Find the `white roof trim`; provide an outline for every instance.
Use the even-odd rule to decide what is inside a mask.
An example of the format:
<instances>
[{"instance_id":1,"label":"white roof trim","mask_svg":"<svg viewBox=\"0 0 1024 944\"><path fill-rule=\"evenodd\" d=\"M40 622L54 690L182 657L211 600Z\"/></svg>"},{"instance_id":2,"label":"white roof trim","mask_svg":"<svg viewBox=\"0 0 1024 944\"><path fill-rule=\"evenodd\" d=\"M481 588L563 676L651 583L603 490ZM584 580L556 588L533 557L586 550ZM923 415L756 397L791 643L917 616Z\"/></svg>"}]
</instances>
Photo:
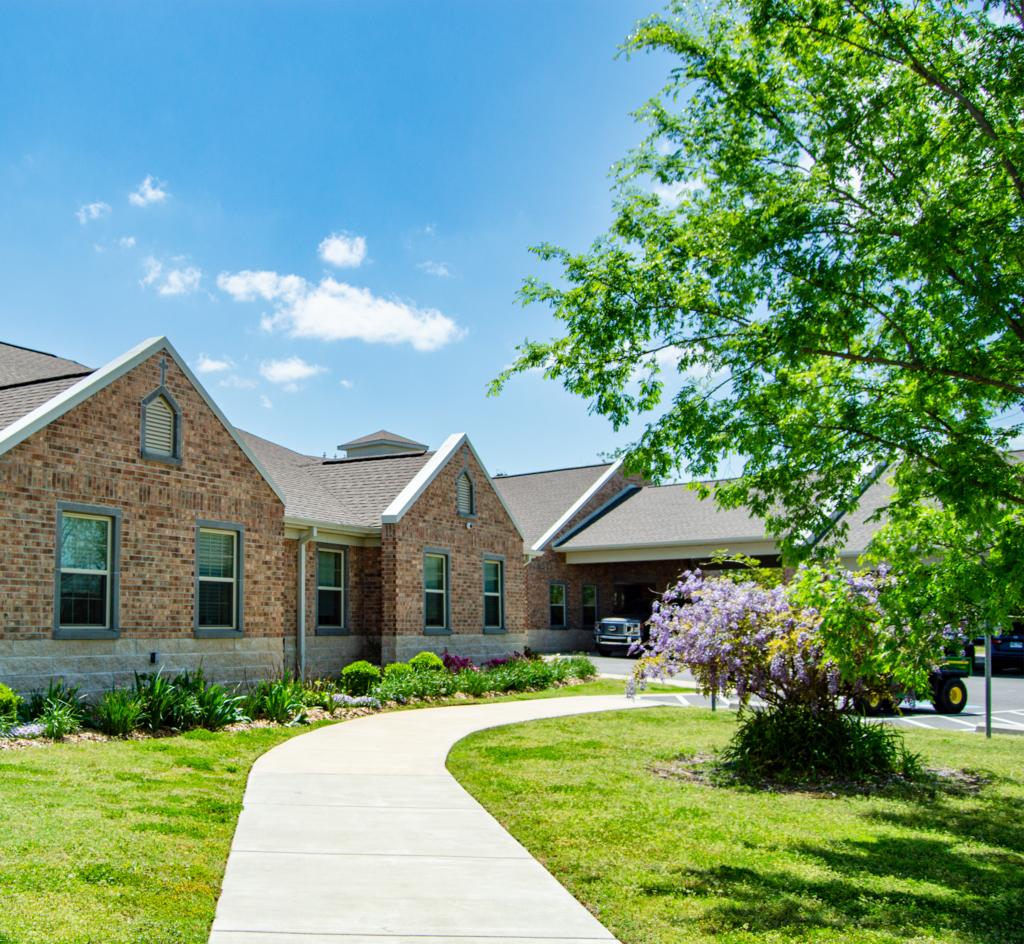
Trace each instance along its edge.
<instances>
[{"instance_id":1,"label":"white roof trim","mask_svg":"<svg viewBox=\"0 0 1024 944\"><path fill-rule=\"evenodd\" d=\"M290 515L286 512L284 521L286 526L301 528L309 528L316 527L323 531L327 531L362 536L379 536L381 532L381 526L368 526L341 524L319 519L313 519Z\"/></svg>"},{"instance_id":2,"label":"white roof trim","mask_svg":"<svg viewBox=\"0 0 1024 944\"><path fill-rule=\"evenodd\" d=\"M6 452L131 370L160 350L165 349L281 501L285 502L284 494L205 389L166 337L162 336L145 341L81 380L4 429L0 433L0 455Z\"/></svg>"},{"instance_id":3,"label":"white roof trim","mask_svg":"<svg viewBox=\"0 0 1024 944\"><path fill-rule=\"evenodd\" d=\"M546 544L556 536L562 529L592 497L614 474L622 465L622 459L618 459L609 466L606 470L570 507L542 536L531 548L536 551L542 551Z\"/></svg>"},{"instance_id":4,"label":"white roof trim","mask_svg":"<svg viewBox=\"0 0 1024 944\"><path fill-rule=\"evenodd\" d=\"M742 535L711 537L706 536L687 540L653 541L647 542L585 545L559 545L557 550L562 553L570 553L578 551L599 551L672 547L684 547L700 545L708 545L725 542L775 542L774 538L766 534L758 536L752 535Z\"/></svg>"},{"instance_id":5,"label":"white roof trim","mask_svg":"<svg viewBox=\"0 0 1024 944\"><path fill-rule=\"evenodd\" d=\"M521 536L523 532L511 510L495 486L491 476L475 448L465 433L455 433L448 438L385 510L381 516L382 524L398 523L437 475L463 444L467 445L495 494Z\"/></svg>"}]
</instances>

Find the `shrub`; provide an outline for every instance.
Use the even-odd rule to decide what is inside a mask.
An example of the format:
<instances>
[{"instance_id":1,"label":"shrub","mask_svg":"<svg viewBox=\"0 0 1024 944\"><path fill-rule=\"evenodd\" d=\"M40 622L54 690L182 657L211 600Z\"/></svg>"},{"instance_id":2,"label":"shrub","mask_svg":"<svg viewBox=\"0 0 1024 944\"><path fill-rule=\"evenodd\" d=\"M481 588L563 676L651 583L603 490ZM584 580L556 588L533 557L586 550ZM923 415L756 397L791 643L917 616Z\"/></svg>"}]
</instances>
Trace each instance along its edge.
<instances>
[{"instance_id":1,"label":"shrub","mask_svg":"<svg viewBox=\"0 0 1024 944\"><path fill-rule=\"evenodd\" d=\"M529 661L538 661L542 659L541 655L537 653L528 646L524 646L523 655L524 658Z\"/></svg>"},{"instance_id":2,"label":"shrub","mask_svg":"<svg viewBox=\"0 0 1024 944\"><path fill-rule=\"evenodd\" d=\"M63 678L51 678L46 691L37 691L30 693L27 705L27 710L23 710L23 714L28 716L24 719L30 721L39 719L46 709L47 704L51 702L58 702L68 706L79 723L84 719L86 713L85 709L84 696L80 694L80 685L66 686Z\"/></svg>"},{"instance_id":3,"label":"shrub","mask_svg":"<svg viewBox=\"0 0 1024 944\"><path fill-rule=\"evenodd\" d=\"M22 699L8 687L0 683L0 735L2 735L17 722L20 708L22 704Z\"/></svg>"},{"instance_id":4,"label":"shrub","mask_svg":"<svg viewBox=\"0 0 1024 944\"><path fill-rule=\"evenodd\" d=\"M866 773L890 775L914 768L914 756L906 754L902 737L893 727L880 723L868 723L857 715L820 711L804 706L786 706L746 711L740 715L736 732L722 756L742 771L758 775L789 776L808 774L827 774L837 776L855 776Z\"/></svg>"},{"instance_id":5,"label":"shrub","mask_svg":"<svg viewBox=\"0 0 1024 944\"><path fill-rule=\"evenodd\" d=\"M567 677L573 677L583 680L597 676L597 669L594 663L586 656L577 654L565 660L555 660L566 662Z\"/></svg>"},{"instance_id":6,"label":"shrub","mask_svg":"<svg viewBox=\"0 0 1024 944\"><path fill-rule=\"evenodd\" d=\"M187 689L174 686L158 672L154 674L135 672L134 691L143 708L142 725L151 732L161 729L179 729L182 712L179 703L184 695L190 694Z\"/></svg>"},{"instance_id":7,"label":"shrub","mask_svg":"<svg viewBox=\"0 0 1024 944\"><path fill-rule=\"evenodd\" d=\"M380 670L375 666L364 660L359 660L345 667L341 673L341 681L348 694L355 696L366 695L370 690L381 678Z\"/></svg>"},{"instance_id":8,"label":"shrub","mask_svg":"<svg viewBox=\"0 0 1024 944\"><path fill-rule=\"evenodd\" d=\"M306 719L305 708L295 686L286 674L285 678L272 681L262 680L242 698L241 709L248 718L265 718L280 724L303 723Z\"/></svg>"},{"instance_id":9,"label":"shrub","mask_svg":"<svg viewBox=\"0 0 1024 944\"><path fill-rule=\"evenodd\" d=\"M105 692L90 713L90 720L93 725L105 733L114 736L125 736L140 727L144 711L143 703L137 692L130 689L113 689Z\"/></svg>"},{"instance_id":10,"label":"shrub","mask_svg":"<svg viewBox=\"0 0 1024 944\"><path fill-rule=\"evenodd\" d=\"M410 674L415 671L414 667L406 663L397 662L389 664L383 667L383 676L385 679L397 676Z\"/></svg>"},{"instance_id":11,"label":"shrub","mask_svg":"<svg viewBox=\"0 0 1024 944\"><path fill-rule=\"evenodd\" d=\"M507 656L494 658L483 663L481 669L487 671L507 664L511 662L524 660L524 656L517 652L514 652Z\"/></svg>"},{"instance_id":12,"label":"shrub","mask_svg":"<svg viewBox=\"0 0 1024 944\"><path fill-rule=\"evenodd\" d=\"M411 658L408 663L412 668L418 671L428 670L432 671L437 670L441 670L446 667L444 661L433 652L424 651Z\"/></svg>"},{"instance_id":13,"label":"shrub","mask_svg":"<svg viewBox=\"0 0 1024 944\"><path fill-rule=\"evenodd\" d=\"M39 720L43 727L43 732L45 736L56 741L62 740L65 736L79 730L81 726L81 717L75 707L63 701L53 700L46 702L40 715Z\"/></svg>"},{"instance_id":14,"label":"shrub","mask_svg":"<svg viewBox=\"0 0 1024 944\"><path fill-rule=\"evenodd\" d=\"M294 685L296 695L306 708L315 707L329 712L333 711L335 706L334 697L338 692L338 686L332 681L325 679L319 679L305 683L297 681Z\"/></svg>"},{"instance_id":15,"label":"shrub","mask_svg":"<svg viewBox=\"0 0 1024 944\"><path fill-rule=\"evenodd\" d=\"M198 724L209 730L217 730L231 724L251 720L244 712L241 705L243 700L240 696L231 696L221 685L212 684L195 695L198 712Z\"/></svg>"}]
</instances>

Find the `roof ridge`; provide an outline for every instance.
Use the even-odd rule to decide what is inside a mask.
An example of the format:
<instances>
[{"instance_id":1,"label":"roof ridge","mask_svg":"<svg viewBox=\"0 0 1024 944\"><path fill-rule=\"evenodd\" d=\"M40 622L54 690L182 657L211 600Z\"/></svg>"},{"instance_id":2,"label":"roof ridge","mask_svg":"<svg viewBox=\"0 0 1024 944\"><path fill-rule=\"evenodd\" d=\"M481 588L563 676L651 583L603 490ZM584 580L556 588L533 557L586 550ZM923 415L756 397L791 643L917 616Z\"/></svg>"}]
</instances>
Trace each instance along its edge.
<instances>
[{"instance_id":1,"label":"roof ridge","mask_svg":"<svg viewBox=\"0 0 1024 944\"><path fill-rule=\"evenodd\" d=\"M406 458L423 456L433 454L428 450L417 450L408 452L351 457L332 459L323 458L317 459L317 465L338 465L342 464Z\"/></svg>"},{"instance_id":2,"label":"roof ridge","mask_svg":"<svg viewBox=\"0 0 1024 944\"><path fill-rule=\"evenodd\" d=\"M0 390L5 390L47 383L61 380L86 377L90 375L93 371L88 370L84 372L71 373L9 384L0 385Z\"/></svg>"},{"instance_id":3,"label":"roof ridge","mask_svg":"<svg viewBox=\"0 0 1024 944\"><path fill-rule=\"evenodd\" d=\"M564 471L572 471L590 468L603 468L613 464L612 461L607 463L599 463L587 464L578 466L544 470L533 472L506 474L495 474L495 478L507 479L515 477L523 477L527 476L547 474Z\"/></svg>"}]
</instances>

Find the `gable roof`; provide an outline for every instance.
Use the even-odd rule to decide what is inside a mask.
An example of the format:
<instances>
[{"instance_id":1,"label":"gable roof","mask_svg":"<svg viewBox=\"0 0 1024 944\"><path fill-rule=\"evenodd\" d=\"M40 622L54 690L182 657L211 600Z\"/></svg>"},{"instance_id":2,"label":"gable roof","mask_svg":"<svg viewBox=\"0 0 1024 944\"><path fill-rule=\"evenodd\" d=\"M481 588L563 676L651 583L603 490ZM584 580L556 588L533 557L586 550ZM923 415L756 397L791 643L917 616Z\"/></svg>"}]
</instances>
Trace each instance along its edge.
<instances>
[{"instance_id":1,"label":"gable roof","mask_svg":"<svg viewBox=\"0 0 1024 944\"><path fill-rule=\"evenodd\" d=\"M65 378L78 378L93 373L92 369L74 361L58 357L54 355L6 343L0 341L0 388Z\"/></svg>"},{"instance_id":2,"label":"gable roof","mask_svg":"<svg viewBox=\"0 0 1024 944\"><path fill-rule=\"evenodd\" d=\"M763 523L743 508L725 511L718 509L712 497L702 501L698 493L685 484L639 487L611 501L566 538L556 544L558 551L713 543L727 541L769 541Z\"/></svg>"},{"instance_id":3,"label":"gable roof","mask_svg":"<svg viewBox=\"0 0 1024 944\"><path fill-rule=\"evenodd\" d=\"M384 430L381 430L375 433L367 435L337 446L338 449L345 449L350 447L374 445L380 443L391 443L409 446L419 450L426 450L426 445Z\"/></svg>"},{"instance_id":4,"label":"gable roof","mask_svg":"<svg viewBox=\"0 0 1024 944\"><path fill-rule=\"evenodd\" d=\"M455 433L450 436L394 499L381 516L381 523L396 523L403 517L450 459L465 445L472 453L480 468L520 535L525 537L514 513L505 500L472 443L465 433Z\"/></svg>"},{"instance_id":5,"label":"gable roof","mask_svg":"<svg viewBox=\"0 0 1024 944\"><path fill-rule=\"evenodd\" d=\"M265 468L223 413L166 337L161 336L147 340L100 368L72 382L70 386L58 391L0 430L0 456L125 374L162 349L171 357L222 424L278 497L284 502L284 495Z\"/></svg>"},{"instance_id":6,"label":"gable roof","mask_svg":"<svg viewBox=\"0 0 1024 944\"><path fill-rule=\"evenodd\" d=\"M495 489L513 512L522 529L526 543L534 550L541 550L565 525L592 496L620 467L621 461L610 463L499 477L494 480Z\"/></svg>"}]
</instances>

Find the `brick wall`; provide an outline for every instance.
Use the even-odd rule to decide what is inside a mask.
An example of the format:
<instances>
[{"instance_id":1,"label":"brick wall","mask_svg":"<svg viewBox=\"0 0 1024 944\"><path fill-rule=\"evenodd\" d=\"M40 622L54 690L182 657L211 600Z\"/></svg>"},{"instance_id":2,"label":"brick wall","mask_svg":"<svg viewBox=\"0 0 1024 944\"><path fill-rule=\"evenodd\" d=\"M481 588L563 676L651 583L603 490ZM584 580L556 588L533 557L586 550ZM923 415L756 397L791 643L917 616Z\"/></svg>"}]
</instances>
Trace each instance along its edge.
<instances>
[{"instance_id":1,"label":"brick wall","mask_svg":"<svg viewBox=\"0 0 1024 944\"><path fill-rule=\"evenodd\" d=\"M522 538L468 447L454 454L400 522L383 527L381 555L383 594L382 658L385 662L404 660L422 650L440 652L444 649L479 660L522 649L527 637L526 592ZM424 635L423 616L423 548L437 548L450 552L451 636ZM485 553L505 557L505 588L506 634L498 635L483 633L483 557ZM456 479L466 467L475 481L476 519L471 519L472 529L465 527L468 519L458 516L456 502Z\"/></svg>"},{"instance_id":2,"label":"brick wall","mask_svg":"<svg viewBox=\"0 0 1024 944\"><path fill-rule=\"evenodd\" d=\"M158 651L166 672L199 664L214 678L251 677L281 670L288 577L285 554L283 505L172 359L160 351L0 457L0 679L22 690L44 686L51 675L71 676L90 691L130 679L133 669L150 670L149 653ZM58 500L110 507L121 510L120 638L115 640L53 640L54 557ZM244 639L195 639L193 633L195 524L197 518L244 523ZM169 362L166 385L182 410L183 464L179 467L140 459L141 400L159 385L161 355Z\"/></svg>"}]
</instances>

